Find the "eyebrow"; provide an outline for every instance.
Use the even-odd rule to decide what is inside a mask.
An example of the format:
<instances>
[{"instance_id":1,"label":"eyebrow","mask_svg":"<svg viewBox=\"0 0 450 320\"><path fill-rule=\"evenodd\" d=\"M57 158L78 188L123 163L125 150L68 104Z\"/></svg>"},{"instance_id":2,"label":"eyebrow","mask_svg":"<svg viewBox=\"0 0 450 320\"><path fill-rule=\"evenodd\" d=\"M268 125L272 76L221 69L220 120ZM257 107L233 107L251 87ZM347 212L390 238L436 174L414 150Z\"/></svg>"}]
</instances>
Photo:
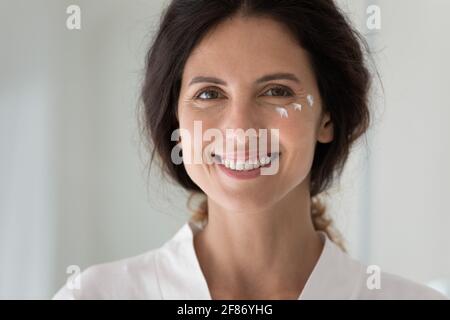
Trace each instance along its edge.
<instances>
[{"instance_id":1,"label":"eyebrow","mask_svg":"<svg viewBox=\"0 0 450 320\"><path fill-rule=\"evenodd\" d=\"M298 77L291 73L274 73L272 74L268 74L261 77L255 81L256 84L260 84L266 82L276 80L289 80L293 81L297 83L301 83ZM212 77L198 76L194 78L193 78L189 84L189 86L190 86L197 83L212 83L226 86L228 84L223 80L218 78Z\"/></svg>"}]
</instances>

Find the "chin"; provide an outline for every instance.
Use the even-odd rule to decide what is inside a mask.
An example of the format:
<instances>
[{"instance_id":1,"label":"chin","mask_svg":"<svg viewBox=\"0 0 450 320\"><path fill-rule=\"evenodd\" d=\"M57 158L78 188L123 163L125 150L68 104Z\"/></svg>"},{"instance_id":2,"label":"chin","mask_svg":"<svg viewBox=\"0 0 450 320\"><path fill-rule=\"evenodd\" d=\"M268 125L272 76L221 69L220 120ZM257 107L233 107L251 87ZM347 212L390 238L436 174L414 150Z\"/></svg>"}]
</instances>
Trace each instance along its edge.
<instances>
[{"instance_id":1,"label":"chin","mask_svg":"<svg viewBox=\"0 0 450 320\"><path fill-rule=\"evenodd\" d=\"M269 208L273 206L279 200L276 194L274 194L274 190L267 190L265 191L252 189L246 191L232 190L223 192L217 197L213 200L221 206L226 208L231 211L249 211L247 212L255 211L264 210L264 208Z\"/></svg>"}]
</instances>

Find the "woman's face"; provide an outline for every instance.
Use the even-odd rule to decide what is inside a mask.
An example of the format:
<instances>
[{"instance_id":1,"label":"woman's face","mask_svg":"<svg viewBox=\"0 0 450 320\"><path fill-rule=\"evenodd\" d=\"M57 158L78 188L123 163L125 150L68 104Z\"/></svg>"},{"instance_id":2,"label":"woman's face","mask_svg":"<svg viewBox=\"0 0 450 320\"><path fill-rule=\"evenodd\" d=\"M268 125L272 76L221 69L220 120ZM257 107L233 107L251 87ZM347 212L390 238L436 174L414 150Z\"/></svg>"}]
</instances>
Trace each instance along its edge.
<instances>
[{"instance_id":1,"label":"woman's face","mask_svg":"<svg viewBox=\"0 0 450 320\"><path fill-rule=\"evenodd\" d=\"M316 142L331 142L333 131L328 115L322 112L321 100L313 71L307 55L284 26L268 18L246 18L236 17L223 23L209 33L192 52L185 65L177 110L181 133L184 165L190 177L213 201L230 210L254 210L267 208L279 201L300 184L309 185L309 173L312 164ZM237 148L245 147L245 152L256 151L250 143L251 134L246 137L228 133L227 129L246 131L253 128L258 135L259 129L267 129L267 139L264 146L269 154L272 149L271 129L278 129L279 156L270 164L278 168L275 173L244 179L227 174L219 164L206 161L205 154L215 153L228 160L229 167L232 160L246 160L238 155ZM219 130L223 136L222 142L194 139L194 121L201 125L202 133L211 129ZM225 148L234 143L234 153ZM196 152L202 163L194 162ZM185 138L183 130L188 133L191 139Z\"/></svg>"}]
</instances>

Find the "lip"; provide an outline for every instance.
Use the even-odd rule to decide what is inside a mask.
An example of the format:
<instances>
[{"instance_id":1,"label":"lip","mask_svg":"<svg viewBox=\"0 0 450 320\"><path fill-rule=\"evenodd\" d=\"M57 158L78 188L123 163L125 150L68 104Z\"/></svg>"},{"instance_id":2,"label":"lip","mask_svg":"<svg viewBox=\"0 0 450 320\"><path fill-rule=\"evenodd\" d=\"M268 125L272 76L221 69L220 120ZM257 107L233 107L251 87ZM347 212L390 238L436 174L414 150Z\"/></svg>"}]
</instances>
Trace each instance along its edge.
<instances>
[{"instance_id":1,"label":"lip","mask_svg":"<svg viewBox=\"0 0 450 320\"><path fill-rule=\"evenodd\" d=\"M246 170L239 171L237 170L233 170L228 168L224 165L218 162L215 162L215 165L223 172L228 176L239 180L247 180L254 179L260 176L261 176L261 168L271 167L272 161L268 164L262 166L255 169L246 171ZM278 158L281 156L280 152ZM278 161L278 159L277 160L274 161Z\"/></svg>"},{"instance_id":2,"label":"lip","mask_svg":"<svg viewBox=\"0 0 450 320\"><path fill-rule=\"evenodd\" d=\"M259 177L261 174L261 167L252 170L246 171L240 171L232 170L221 164L216 164L220 169L222 171L228 176L234 178L244 180L253 179ZM264 167L270 166L270 162L268 165L261 166Z\"/></svg>"}]
</instances>

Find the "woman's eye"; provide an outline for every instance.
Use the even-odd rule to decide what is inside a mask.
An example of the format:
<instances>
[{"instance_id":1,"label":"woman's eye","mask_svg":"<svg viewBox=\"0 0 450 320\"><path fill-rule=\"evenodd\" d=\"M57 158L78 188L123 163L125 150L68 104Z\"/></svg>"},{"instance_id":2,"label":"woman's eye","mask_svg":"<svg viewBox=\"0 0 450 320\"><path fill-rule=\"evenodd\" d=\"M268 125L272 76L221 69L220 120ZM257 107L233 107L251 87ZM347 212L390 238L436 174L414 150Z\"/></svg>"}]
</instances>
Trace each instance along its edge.
<instances>
[{"instance_id":1,"label":"woman's eye","mask_svg":"<svg viewBox=\"0 0 450 320\"><path fill-rule=\"evenodd\" d=\"M289 90L282 87L274 87L265 92L271 94L267 94L267 96L284 97L290 97L292 96L292 92Z\"/></svg>"},{"instance_id":2,"label":"woman's eye","mask_svg":"<svg viewBox=\"0 0 450 320\"><path fill-rule=\"evenodd\" d=\"M222 97L220 93L218 91L210 89L200 92L195 98L197 99L204 100L209 100L218 99Z\"/></svg>"}]
</instances>

